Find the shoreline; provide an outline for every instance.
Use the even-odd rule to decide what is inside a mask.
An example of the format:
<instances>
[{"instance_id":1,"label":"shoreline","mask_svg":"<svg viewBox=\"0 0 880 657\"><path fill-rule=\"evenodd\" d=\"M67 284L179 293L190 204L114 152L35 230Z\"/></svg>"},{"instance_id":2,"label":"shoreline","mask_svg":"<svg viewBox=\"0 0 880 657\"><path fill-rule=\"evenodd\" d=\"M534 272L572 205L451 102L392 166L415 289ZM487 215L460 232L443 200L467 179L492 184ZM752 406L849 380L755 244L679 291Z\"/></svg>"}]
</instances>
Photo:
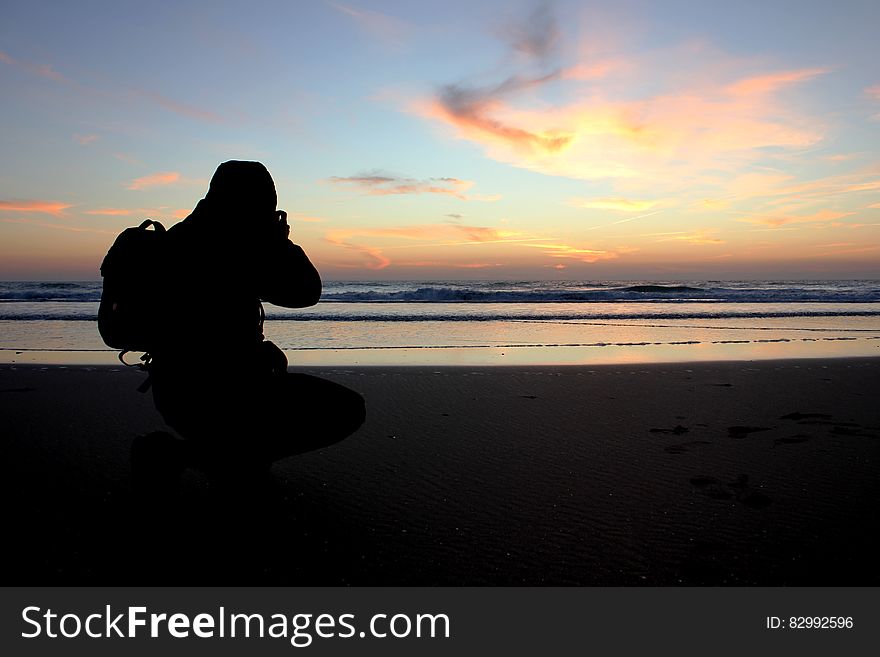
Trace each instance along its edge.
<instances>
[{"instance_id":1,"label":"shoreline","mask_svg":"<svg viewBox=\"0 0 880 657\"><path fill-rule=\"evenodd\" d=\"M457 370L481 369L502 371L508 370L563 369L600 369L677 368L711 366L779 365L784 364L800 365L850 362L855 363L875 361L880 365L880 354L874 355L830 357L809 357L697 360L691 361L637 361L606 363L569 363L495 364L491 365L469 364L364 364L352 363L340 365L332 364L321 365L303 364L290 364L287 371L323 371L340 372L348 370L394 370L409 371L442 369ZM115 363L73 363L26 362L18 363L0 362L0 371L31 370L37 369L46 371L72 369L81 369L85 371L99 371L112 369L120 371L138 371L136 365L123 366L113 351ZM134 351L129 356L131 364L138 361Z\"/></svg>"},{"instance_id":2,"label":"shoreline","mask_svg":"<svg viewBox=\"0 0 880 657\"><path fill-rule=\"evenodd\" d=\"M384 367L422 367L451 366L472 367L539 366L544 367L618 365L633 363L647 364L792 360L809 360L880 357L880 337L858 338L838 337L799 342L787 339L775 339L739 342L722 341L716 342L688 341L665 343L605 343L574 345L523 345L511 344L500 346L432 346L349 348L283 349L292 367L348 367L361 366ZM0 366L24 364L101 366L118 364L119 351L103 349L0 348ZM141 353L130 352L127 362L136 362Z\"/></svg>"},{"instance_id":3,"label":"shoreline","mask_svg":"<svg viewBox=\"0 0 880 657\"><path fill-rule=\"evenodd\" d=\"M291 367L326 377L359 391L367 399L368 421L357 433L336 445L275 463L270 490L225 497L202 473L188 470L166 496L138 507L129 472L133 436L163 428L150 396L134 391L144 377L117 366L0 365L0 424L7 441L10 485L17 493L11 506L12 554L4 574L7 582L24 584L609 585L880 585L870 537L880 530L880 411L872 399L880 384L880 358L859 358L577 366Z\"/></svg>"}]
</instances>

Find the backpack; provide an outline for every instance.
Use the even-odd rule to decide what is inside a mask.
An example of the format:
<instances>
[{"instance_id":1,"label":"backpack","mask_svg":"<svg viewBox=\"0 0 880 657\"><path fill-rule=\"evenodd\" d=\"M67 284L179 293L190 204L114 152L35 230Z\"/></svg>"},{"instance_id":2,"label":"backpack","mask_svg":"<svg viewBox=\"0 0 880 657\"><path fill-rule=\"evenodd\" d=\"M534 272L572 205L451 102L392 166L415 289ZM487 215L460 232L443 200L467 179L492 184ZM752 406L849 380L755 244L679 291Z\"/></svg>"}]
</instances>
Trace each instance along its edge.
<instances>
[{"instance_id":1,"label":"backpack","mask_svg":"<svg viewBox=\"0 0 880 657\"><path fill-rule=\"evenodd\" d=\"M138 226L126 229L118 236L102 262L100 270L104 282L98 314L98 329L103 340L108 346L120 350L119 359L126 365L130 365L123 358L128 351L145 352L140 367L146 370L150 362L150 352L154 350L162 334L162 328L167 322L163 308L164 297L168 292L163 271L168 249L166 228L160 223L148 218Z\"/></svg>"}]
</instances>

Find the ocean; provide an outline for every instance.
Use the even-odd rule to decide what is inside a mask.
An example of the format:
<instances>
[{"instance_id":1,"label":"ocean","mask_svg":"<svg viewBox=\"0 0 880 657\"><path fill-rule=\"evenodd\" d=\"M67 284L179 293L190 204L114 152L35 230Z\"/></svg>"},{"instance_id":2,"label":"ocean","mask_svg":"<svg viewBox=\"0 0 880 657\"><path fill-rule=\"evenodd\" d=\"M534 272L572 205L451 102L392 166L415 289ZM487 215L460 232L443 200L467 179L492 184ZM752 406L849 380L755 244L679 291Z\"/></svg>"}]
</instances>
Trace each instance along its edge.
<instances>
[{"instance_id":1,"label":"ocean","mask_svg":"<svg viewBox=\"0 0 880 657\"><path fill-rule=\"evenodd\" d=\"M521 365L668 362L880 355L880 280L835 281L356 281L326 282L320 303L309 309L285 309L266 304L266 335L287 352L291 364L308 366L389 365ZM116 352L103 345L95 325L102 282L0 282L0 363L97 364L116 362ZM217 319L222 322L222 308L217 308Z\"/></svg>"}]
</instances>

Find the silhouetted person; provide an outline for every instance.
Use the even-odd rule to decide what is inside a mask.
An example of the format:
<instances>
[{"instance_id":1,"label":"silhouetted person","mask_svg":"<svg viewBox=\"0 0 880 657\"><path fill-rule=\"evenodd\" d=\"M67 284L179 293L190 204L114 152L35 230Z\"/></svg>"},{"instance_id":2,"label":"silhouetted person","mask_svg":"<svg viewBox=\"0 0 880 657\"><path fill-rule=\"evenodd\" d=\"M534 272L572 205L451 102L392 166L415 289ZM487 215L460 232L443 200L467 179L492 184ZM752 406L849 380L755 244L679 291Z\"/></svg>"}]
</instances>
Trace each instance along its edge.
<instances>
[{"instance_id":1,"label":"silhouetted person","mask_svg":"<svg viewBox=\"0 0 880 657\"><path fill-rule=\"evenodd\" d=\"M234 470L263 467L284 456L308 451L339 441L356 430L366 417L362 396L345 387L317 377L286 371L287 361L282 352L262 336L262 301L290 308L313 306L322 294L320 276L302 249L291 242L285 213L276 210L276 190L268 170L259 162L228 161L217 167L208 192L186 219L169 229L167 262L170 315L158 347L154 349L151 373L155 405L168 424L184 436L207 468Z\"/></svg>"}]
</instances>

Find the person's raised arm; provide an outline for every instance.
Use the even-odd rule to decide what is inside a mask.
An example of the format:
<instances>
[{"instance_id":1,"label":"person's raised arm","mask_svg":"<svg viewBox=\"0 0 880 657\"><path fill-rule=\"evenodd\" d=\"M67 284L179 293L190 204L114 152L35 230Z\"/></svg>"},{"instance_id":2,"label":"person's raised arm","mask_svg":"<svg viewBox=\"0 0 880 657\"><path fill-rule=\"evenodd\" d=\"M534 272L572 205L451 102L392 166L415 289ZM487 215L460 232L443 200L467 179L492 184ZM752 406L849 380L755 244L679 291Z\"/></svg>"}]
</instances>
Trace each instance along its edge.
<instances>
[{"instance_id":1,"label":"person's raised arm","mask_svg":"<svg viewBox=\"0 0 880 657\"><path fill-rule=\"evenodd\" d=\"M259 293L261 300L280 306L292 308L308 307L316 304L320 298L322 287L320 275L301 247L295 244L288 238L289 228L286 222L286 213L280 212L276 234L270 238L260 259L261 267L259 279Z\"/></svg>"}]
</instances>

